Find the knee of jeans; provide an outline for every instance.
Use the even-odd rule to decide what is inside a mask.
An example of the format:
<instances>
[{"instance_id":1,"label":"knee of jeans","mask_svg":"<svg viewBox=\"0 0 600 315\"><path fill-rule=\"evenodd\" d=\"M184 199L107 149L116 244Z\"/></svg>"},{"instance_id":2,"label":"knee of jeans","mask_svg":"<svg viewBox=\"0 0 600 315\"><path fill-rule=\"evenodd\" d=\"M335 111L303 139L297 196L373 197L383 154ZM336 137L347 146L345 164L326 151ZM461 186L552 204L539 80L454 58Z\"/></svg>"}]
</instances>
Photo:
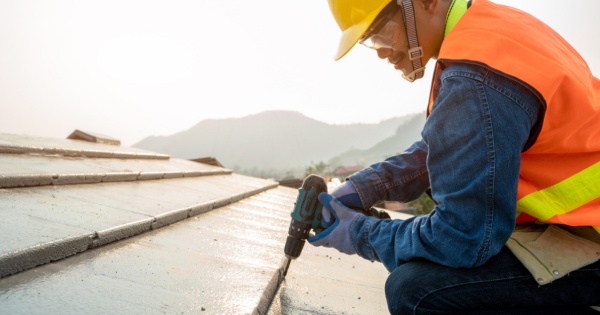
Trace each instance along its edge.
<instances>
[{"instance_id":1,"label":"knee of jeans","mask_svg":"<svg viewBox=\"0 0 600 315\"><path fill-rule=\"evenodd\" d=\"M411 265L411 263L406 263L396 268L388 277L385 284L385 292L388 308L391 314L413 314L420 301L418 290L424 280L414 269Z\"/></svg>"}]
</instances>

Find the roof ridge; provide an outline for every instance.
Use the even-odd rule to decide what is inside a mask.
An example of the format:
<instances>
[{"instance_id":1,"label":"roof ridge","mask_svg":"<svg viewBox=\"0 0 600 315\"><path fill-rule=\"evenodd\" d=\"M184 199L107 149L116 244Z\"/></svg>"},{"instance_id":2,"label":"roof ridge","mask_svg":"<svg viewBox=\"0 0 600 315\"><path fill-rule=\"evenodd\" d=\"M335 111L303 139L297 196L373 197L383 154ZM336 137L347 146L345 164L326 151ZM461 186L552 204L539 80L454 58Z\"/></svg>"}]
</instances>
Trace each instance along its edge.
<instances>
[{"instance_id":1,"label":"roof ridge","mask_svg":"<svg viewBox=\"0 0 600 315\"><path fill-rule=\"evenodd\" d=\"M38 186L59 185L92 184L98 183L138 181L147 180L157 180L188 177L194 177L216 175L227 175L232 174L232 170L226 169L215 169L213 170L175 171L129 171L116 171L101 173L68 173L58 174L54 173L40 174L18 174L0 175L0 188L34 187Z\"/></svg>"},{"instance_id":2,"label":"roof ridge","mask_svg":"<svg viewBox=\"0 0 600 315\"><path fill-rule=\"evenodd\" d=\"M170 155L157 153L145 152L136 152L114 151L90 149L76 149L52 147L25 146L15 145L4 145L0 144L0 154L23 154L60 156L75 157L100 158L125 159L155 159L166 160L170 159Z\"/></svg>"}]
</instances>

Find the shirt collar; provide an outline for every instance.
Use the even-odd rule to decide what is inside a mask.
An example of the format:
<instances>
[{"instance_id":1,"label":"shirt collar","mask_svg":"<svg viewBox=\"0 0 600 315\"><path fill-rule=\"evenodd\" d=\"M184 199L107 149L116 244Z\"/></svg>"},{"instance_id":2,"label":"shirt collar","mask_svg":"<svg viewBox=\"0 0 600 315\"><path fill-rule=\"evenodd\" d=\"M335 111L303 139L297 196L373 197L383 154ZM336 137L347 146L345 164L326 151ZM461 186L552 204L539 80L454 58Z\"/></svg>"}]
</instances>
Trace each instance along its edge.
<instances>
[{"instance_id":1,"label":"shirt collar","mask_svg":"<svg viewBox=\"0 0 600 315\"><path fill-rule=\"evenodd\" d=\"M444 37L446 37L448 34L454 27L458 22L463 15L464 15L471 4L471 0L453 0L449 8L446 18Z\"/></svg>"}]
</instances>

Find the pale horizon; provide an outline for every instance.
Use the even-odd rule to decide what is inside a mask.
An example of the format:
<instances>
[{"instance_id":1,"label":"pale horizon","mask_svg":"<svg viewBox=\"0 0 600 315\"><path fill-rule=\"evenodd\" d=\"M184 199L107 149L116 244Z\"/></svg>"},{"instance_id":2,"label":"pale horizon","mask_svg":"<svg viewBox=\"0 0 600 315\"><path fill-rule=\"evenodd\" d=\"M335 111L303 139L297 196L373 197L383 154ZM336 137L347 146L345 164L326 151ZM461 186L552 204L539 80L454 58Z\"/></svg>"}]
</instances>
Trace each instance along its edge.
<instances>
[{"instance_id":1,"label":"pale horizon","mask_svg":"<svg viewBox=\"0 0 600 315\"><path fill-rule=\"evenodd\" d=\"M429 64L425 78L413 84L405 82L398 71L364 47L356 47L342 61L332 61L341 34L331 17L326 1L293 2L266 0L256 3L245 1L165 1L117 0L99 1L59 0L55 1L0 0L0 132L59 138L65 138L76 129L98 133L122 140L122 145L129 146L149 136L166 136L188 129L204 119L237 118L270 110L297 111L310 118L333 124L372 123L425 110L433 64ZM600 1L569 1L567 9L563 0L541 1L498 0L493 2L511 5L533 14L554 28L580 52L596 76L600 76L600 43L594 40L600 28Z\"/></svg>"}]
</instances>

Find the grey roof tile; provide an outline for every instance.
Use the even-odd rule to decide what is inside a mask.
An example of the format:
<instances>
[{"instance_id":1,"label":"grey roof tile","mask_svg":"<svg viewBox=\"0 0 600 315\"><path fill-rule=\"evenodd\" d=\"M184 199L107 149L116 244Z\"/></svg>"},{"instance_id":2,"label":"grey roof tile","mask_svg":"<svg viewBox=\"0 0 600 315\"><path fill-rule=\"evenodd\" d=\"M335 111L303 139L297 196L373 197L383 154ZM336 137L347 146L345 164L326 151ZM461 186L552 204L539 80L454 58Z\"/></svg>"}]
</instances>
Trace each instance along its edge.
<instances>
[{"instance_id":1,"label":"grey roof tile","mask_svg":"<svg viewBox=\"0 0 600 315\"><path fill-rule=\"evenodd\" d=\"M232 314L319 314L384 313L383 282L387 274L383 268L355 256L345 256L328 249L306 246L301 257L292 262L286 280L282 278L283 248L297 189L279 186L277 182L236 174L226 169L128 148L92 143L0 134L0 184L0 253L0 308L4 314L179 314L183 313Z\"/></svg>"}]
</instances>

